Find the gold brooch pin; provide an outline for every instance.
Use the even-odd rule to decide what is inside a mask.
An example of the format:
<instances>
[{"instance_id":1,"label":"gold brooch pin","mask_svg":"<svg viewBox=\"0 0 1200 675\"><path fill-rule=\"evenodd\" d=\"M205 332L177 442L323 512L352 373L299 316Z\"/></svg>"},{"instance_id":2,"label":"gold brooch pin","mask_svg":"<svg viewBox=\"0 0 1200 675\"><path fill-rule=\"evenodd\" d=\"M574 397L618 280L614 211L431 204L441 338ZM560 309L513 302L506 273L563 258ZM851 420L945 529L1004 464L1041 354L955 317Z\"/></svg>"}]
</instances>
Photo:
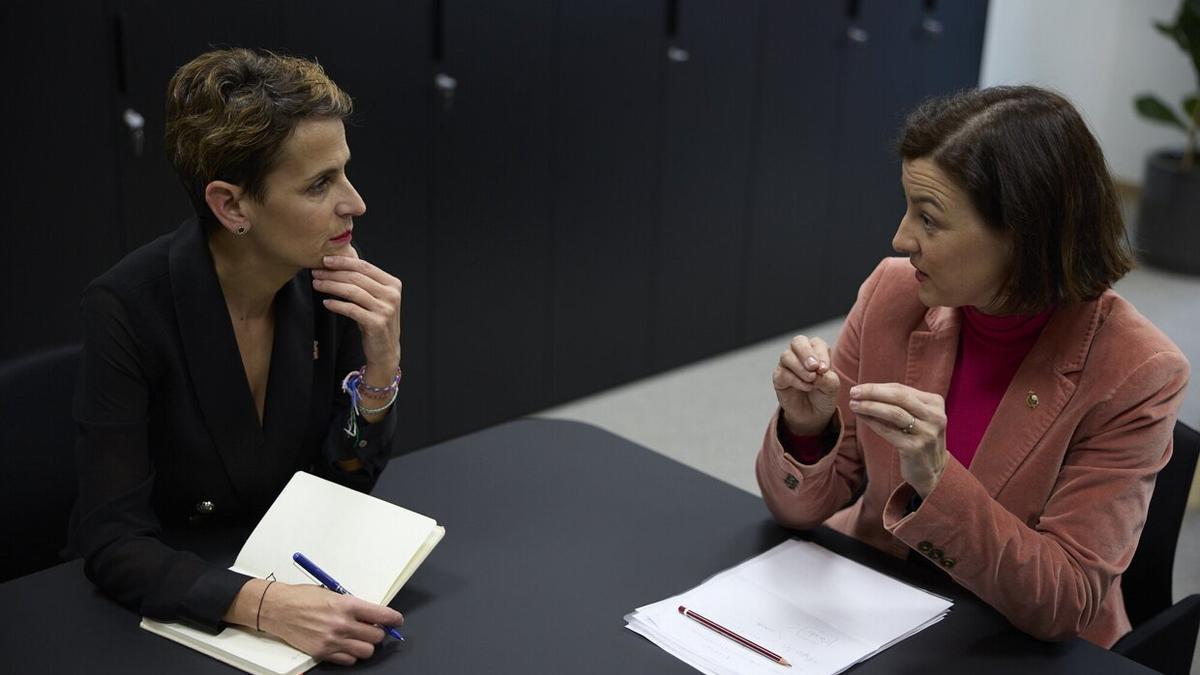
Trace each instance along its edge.
<instances>
[{"instance_id":1,"label":"gold brooch pin","mask_svg":"<svg viewBox=\"0 0 1200 675\"><path fill-rule=\"evenodd\" d=\"M1028 407L1032 409L1038 407L1039 403L1039 397L1034 391L1030 390L1027 394L1026 402Z\"/></svg>"}]
</instances>

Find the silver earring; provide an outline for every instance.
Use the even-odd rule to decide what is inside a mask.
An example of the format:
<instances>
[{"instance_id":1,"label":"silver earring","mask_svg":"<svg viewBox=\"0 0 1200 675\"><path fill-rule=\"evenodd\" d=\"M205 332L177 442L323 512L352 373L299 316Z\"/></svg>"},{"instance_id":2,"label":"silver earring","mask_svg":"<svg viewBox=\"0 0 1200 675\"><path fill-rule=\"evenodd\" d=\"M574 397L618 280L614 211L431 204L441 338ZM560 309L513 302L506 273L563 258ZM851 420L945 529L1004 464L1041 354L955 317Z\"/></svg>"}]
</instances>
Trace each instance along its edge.
<instances>
[{"instance_id":1,"label":"silver earring","mask_svg":"<svg viewBox=\"0 0 1200 675\"><path fill-rule=\"evenodd\" d=\"M247 230L248 229L244 226L239 226L236 230L236 234L240 236L245 234Z\"/></svg>"}]
</instances>

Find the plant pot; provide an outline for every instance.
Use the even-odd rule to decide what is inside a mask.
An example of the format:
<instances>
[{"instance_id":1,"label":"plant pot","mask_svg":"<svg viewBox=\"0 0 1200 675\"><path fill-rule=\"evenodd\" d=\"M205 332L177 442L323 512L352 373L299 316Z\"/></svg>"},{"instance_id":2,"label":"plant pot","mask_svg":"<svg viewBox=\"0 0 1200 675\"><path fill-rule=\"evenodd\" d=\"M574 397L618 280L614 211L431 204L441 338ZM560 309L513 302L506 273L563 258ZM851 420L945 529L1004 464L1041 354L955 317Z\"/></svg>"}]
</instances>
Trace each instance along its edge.
<instances>
[{"instance_id":1,"label":"plant pot","mask_svg":"<svg viewBox=\"0 0 1200 675\"><path fill-rule=\"evenodd\" d=\"M1170 151L1158 151L1148 158L1141 196L1136 237L1139 257L1150 265L1171 271L1200 275L1200 166L1194 166L1188 173L1181 170L1181 153Z\"/></svg>"}]
</instances>

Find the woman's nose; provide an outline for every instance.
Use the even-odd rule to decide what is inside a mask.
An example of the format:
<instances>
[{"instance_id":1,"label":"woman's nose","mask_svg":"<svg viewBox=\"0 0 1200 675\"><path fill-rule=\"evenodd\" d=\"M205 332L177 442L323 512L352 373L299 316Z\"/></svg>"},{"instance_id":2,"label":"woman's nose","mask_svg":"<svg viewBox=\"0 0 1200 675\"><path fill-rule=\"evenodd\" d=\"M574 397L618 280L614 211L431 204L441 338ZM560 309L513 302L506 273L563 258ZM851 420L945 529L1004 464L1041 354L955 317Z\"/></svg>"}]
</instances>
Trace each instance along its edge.
<instances>
[{"instance_id":1,"label":"woman's nose","mask_svg":"<svg viewBox=\"0 0 1200 675\"><path fill-rule=\"evenodd\" d=\"M906 227L907 217L902 219L892 240L892 249L898 253L910 255L916 251L916 243L914 238L908 232Z\"/></svg>"},{"instance_id":2,"label":"woman's nose","mask_svg":"<svg viewBox=\"0 0 1200 675\"><path fill-rule=\"evenodd\" d=\"M350 193L347 197L342 215L348 215L354 217L360 216L364 214L366 210L366 206L365 202L352 184L347 181L347 185Z\"/></svg>"}]
</instances>

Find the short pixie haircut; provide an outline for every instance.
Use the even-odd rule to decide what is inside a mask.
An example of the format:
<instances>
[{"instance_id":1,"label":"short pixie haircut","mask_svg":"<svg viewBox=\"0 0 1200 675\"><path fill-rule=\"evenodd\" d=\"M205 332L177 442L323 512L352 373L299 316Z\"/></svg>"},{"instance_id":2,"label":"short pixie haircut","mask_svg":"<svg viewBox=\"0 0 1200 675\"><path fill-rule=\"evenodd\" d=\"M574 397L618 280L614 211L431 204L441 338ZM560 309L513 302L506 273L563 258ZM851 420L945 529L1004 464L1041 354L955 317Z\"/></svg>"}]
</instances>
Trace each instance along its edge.
<instances>
[{"instance_id":1,"label":"short pixie haircut","mask_svg":"<svg viewBox=\"0 0 1200 675\"><path fill-rule=\"evenodd\" d=\"M218 179L238 185L259 203L265 196L265 178L276 165L284 143L300 121L311 118L347 119L353 109L351 99L327 76L320 65L304 59L239 48L208 51L179 68L168 83L165 134L167 156L182 181L199 219L211 223L216 221L204 198L207 184Z\"/></svg>"},{"instance_id":2,"label":"short pixie haircut","mask_svg":"<svg viewBox=\"0 0 1200 675\"><path fill-rule=\"evenodd\" d=\"M1132 257L1114 185L1099 145L1074 107L1063 96L1037 87L1015 86L971 90L925 102L907 117L897 148L903 160L930 159L966 193L987 226L1008 237L1014 255L1000 296L1001 310L1007 313L1034 313L1058 303L1095 299L1132 268Z\"/></svg>"}]
</instances>

